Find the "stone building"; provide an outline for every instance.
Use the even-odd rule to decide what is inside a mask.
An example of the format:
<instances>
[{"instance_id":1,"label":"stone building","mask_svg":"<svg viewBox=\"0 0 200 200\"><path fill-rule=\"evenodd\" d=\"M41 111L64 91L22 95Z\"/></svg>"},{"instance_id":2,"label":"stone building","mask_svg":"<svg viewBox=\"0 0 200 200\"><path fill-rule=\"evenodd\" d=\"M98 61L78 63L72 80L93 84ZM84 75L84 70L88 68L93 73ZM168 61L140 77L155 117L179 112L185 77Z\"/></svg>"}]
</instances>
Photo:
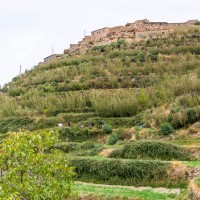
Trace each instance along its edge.
<instances>
[{"instance_id":1,"label":"stone building","mask_svg":"<svg viewBox=\"0 0 200 200\"><path fill-rule=\"evenodd\" d=\"M92 40L96 41L104 37L106 37L110 30L110 28L106 27L105 28L99 29L92 32L91 35Z\"/></svg>"},{"instance_id":2,"label":"stone building","mask_svg":"<svg viewBox=\"0 0 200 200\"><path fill-rule=\"evenodd\" d=\"M61 57L62 57L62 54L53 54L45 58L44 59L44 63L52 62L52 61L56 60Z\"/></svg>"},{"instance_id":3,"label":"stone building","mask_svg":"<svg viewBox=\"0 0 200 200\"><path fill-rule=\"evenodd\" d=\"M91 32L91 36L88 36L84 37L82 41L78 42L78 44L71 44L69 49L65 50L64 53L71 54L77 54L84 51L93 46L104 45L111 44L109 43L116 42L122 38L129 42L142 40L150 38L162 37L166 37L173 29L177 27L184 26L194 25L199 20L189 20L186 22L182 23L178 23L156 22L152 22L146 19L142 19L144 20L138 20L132 23L128 23L124 26L119 26L113 27L111 28L107 27L93 31Z\"/></svg>"},{"instance_id":4,"label":"stone building","mask_svg":"<svg viewBox=\"0 0 200 200\"><path fill-rule=\"evenodd\" d=\"M80 44L70 44L70 53L76 53L77 52L78 53L80 48Z\"/></svg>"}]
</instances>

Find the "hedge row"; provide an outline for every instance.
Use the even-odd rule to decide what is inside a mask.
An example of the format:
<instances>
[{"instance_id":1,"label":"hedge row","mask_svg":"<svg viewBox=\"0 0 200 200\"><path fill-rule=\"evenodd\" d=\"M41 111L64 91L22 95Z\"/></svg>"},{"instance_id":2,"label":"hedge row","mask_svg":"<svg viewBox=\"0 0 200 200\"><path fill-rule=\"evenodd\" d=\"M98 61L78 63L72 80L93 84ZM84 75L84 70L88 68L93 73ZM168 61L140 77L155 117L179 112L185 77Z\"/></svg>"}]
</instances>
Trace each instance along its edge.
<instances>
[{"instance_id":1,"label":"hedge row","mask_svg":"<svg viewBox=\"0 0 200 200\"><path fill-rule=\"evenodd\" d=\"M151 159L170 160L189 160L191 159L191 155L187 151L180 147L175 145L169 144L164 142L152 141L138 141L134 142L131 142L127 144L125 144L123 148L120 150L116 150L111 153L109 157L114 158L133 159Z\"/></svg>"},{"instance_id":2,"label":"hedge row","mask_svg":"<svg viewBox=\"0 0 200 200\"><path fill-rule=\"evenodd\" d=\"M146 186L153 186L176 187L184 187L187 183L186 177L182 176L176 179L173 175L173 182L168 176L168 172L170 171L171 167L170 163L157 161L151 161L127 160L111 159L107 159L99 160L91 158L77 158L70 160L70 166L74 166L76 170L77 176L77 180L88 182L101 183L117 185L123 185Z\"/></svg>"},{"instance_id":3,"label":"hedge row","mask_svg":"<svg viewBox=\"0 0 200 200\"><path fill-rule=\"evenodd\" d=\"M65 128L61 128L59 132L60 132L60 137L62 141L79 142L85 141L90 139L98 135L99 133L100 132L96 129L85 128L75 127L67 127Z\"/></svg>"},{"instance_id":4,"label":"hedge row","mask_svg":"<svg viewBox=\"0 0 200 200\"><path fill-rule=\"evenodd\" d=\"M91 118L97 115L94 113L62 113L58 115L58 116L63 118L65 122L71 122L76 123L84 121L87 121L89 117L90 118Z\"/></svg>"},{"instance_id":5,"label":"hedge row","mask_svg":"<svg viewBox=\"0 0 200 200\"><path fill-rule=\"evenodd\" d=\"M103 120L106 124L110 124L113 128L124 127L132 127L133 125L133 119L131 118L105 118L95 117L95 113L78 113L80 114L72 113L64 113L66 114L61 114L55 117L50 117L36 118L38 119L27 117L13 117L0 120L0 133L5 133L9 131L14 131L25 130L27 129L31 131L42 129L55 127L60 123L64 123L64 124L69 122L73 125L78 125L78 123L80 123L86 127L90 127L92 122L96 128L101 128L101 123Z\"/></svg>"},{"instance_id":6,"label":"hedge row","mask_svg":"<svg viewBox=\"0 0 200 200\"><path fill-rule=\"evenodd\" d=\"M92 122L95 123L96 126L99 127L101 126L101 122L103 121L107 124L111 125L113 128L126 127L130 127L134 126L133 119L134 118L128 117L122 117L110 118L112 117L108 118L94 117L89 119L88 118L88 122Z\"/></svg>"},{"instance_id":7,"label":"hedge row","mask_svg":"<svg viewBox=\"0 0 200 200\"><path fill-rule=\"evenodd\" d=\"M33 120L27 117L22 117L16 118L12 117L14 118L8 118L0 121L0 133L5 133L9 131L19 131L19 129L23 129L28 127L33 121Z\"/></svg>"},{"instance_id":8,"label":"hedge row","mask_svg":"<svg viewBox=\"0 0 200 200\"><path fill-rule=\"evenodd\" d=\"M5 133L11 131L29 130L32 131L40 129L51 128L57 126L57 124L61 121L57 118L53 117L36 119L27 117L14 117L10 118L7 118L3 120L0 121L0 133Z\"/></svg>"},{"instance_id":9,"label":"hedge row","mask_svg":"<svg viewBox=\"0 0 200 200\"><path fill-rule=\"evenodd\" d=\"M97 117L95 113L65 113L63 114L59 114L58 116L59 118L63 118L63 119L67 124L67 122L76 123L76 124L80 122L85 126L88 126L88 124L93 123L98 128L102 127L101 126L101 122L103 121L107 124L111 124L110 125L115 128L122 127L131 127L134 125L133 118L131 117L125 117L107 118Z\"/></svg>"},{"instance_id":10,"label":"hedge row","mask_svg":"<svg viewBox=\"0 0 200 200\"><path fill-rule=\"evenodd\" d=\"M103 146L92 141L87 141L82 143L74 142L65 142L59 143L53 146L54 149L58 149L66 153L72 153L77 156L94 156L101 152L103 148Z\"/></svg>"}]
</instances>

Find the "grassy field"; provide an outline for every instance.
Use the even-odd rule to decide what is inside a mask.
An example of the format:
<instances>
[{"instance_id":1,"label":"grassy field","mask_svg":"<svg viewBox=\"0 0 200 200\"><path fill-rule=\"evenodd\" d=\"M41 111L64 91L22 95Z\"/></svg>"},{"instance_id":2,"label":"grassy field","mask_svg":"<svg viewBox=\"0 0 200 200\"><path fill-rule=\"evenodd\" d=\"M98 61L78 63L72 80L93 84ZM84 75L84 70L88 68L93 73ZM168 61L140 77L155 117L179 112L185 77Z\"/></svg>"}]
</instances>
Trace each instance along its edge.
<instances>
[{"instance_id":1,"label":"grassy field","mask_svg":"<svg viewBox=\"0 0 200 200\"><path fill-rule=\"evenodd\" d=\"M200 161L184 161L183 164L187 165L185 166L194 167L200 167Z\"/></svg>"},{"instance_id":2,"label":"grassy field","mask_svg":"<svg viewBox=\"0 0 200 200\"><path fill-rule=\"evenodd\" d=\"M90 195L106 197L111 197L115 198L119 197L128 199L145 200L153 200L151 199L160 200L170 200L178 198L179 194L175 194L171 191L172 192L168 191L165 193L161 191L160 192L156 192L152 189L144 189L137 190L136 188L134 189L122 187L107 186L99 185L90 185L82 183L75 183L74 190L76 192L81 196L82 195Z\"/></svg>"}]
</instances>

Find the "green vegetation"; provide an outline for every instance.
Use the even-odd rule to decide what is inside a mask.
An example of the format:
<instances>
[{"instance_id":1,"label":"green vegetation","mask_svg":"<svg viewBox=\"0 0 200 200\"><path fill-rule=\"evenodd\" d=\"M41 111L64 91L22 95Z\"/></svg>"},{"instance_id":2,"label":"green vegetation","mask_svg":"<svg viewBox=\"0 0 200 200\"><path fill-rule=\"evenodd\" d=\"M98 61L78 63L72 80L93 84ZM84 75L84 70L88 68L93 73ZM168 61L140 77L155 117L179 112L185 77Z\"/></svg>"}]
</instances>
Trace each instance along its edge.
<instances>
[{"instance_id":1,"label":"green vegetation","mask_svg":"<svg viewBox=\"0 0 200 200\"><path fill-rule=\"evenodd\" d=\"M49 154L45 153L53 144L57 142L57 139L54 132L48 131L42 131L44 132L24 133L9 133L8 137L2 140L0 149L1 153L0 164L1 174L0 185L1 187L0 198L7 199L52 199L52 195L54 199L61 199L69 197L71 190L74 175L73 168L71 168L66 165L66 160L62 154L58 151L54 151Z\"/></svg>"},{"instance_id":2,"label":"green vegetation","mask_svg":"<svg viewBox=\"0 0 200 200\"><path fill-rule=\"evenodd\" d=\"M9 131L18 131L19 129L23 129L29 125L31 122L32 124L32 120L27 117L21 117L17 118L10 118L0 121L0 133L5 133Z\"/></svg>"},{"instance_id":3,"label":"green vegetation","mask_svg":"<svg viewBox=\"0 0 200 200\"><path fill-rule=\"evenodd\" d=\"M183 163L187 166L194 167L200 167L200 161L184 161Z\"/></svg>"},{"instance_id":4,"label":"green vegetation","mask_svg":"<svg viewBox=\"0 0 200 200\"><path fill-rule=\"evenodd\" d=\"M199 120L199 81L198 77L199 73L199 57L200 53L198 44L199 40L199 27L183 30L179 30L175 32L168 38L151 39L124 45L124 42L119 41L121 47L113 45L104 47L104 51L96 49L92 49L83 55L70 57L47 64L40 65L29 71L21 77L16 77L13 82L4 86L3 91L12 96L21 95L17 98L18 106L12 97L9 101L3 101L1 107L0 118L15 116L31 116L34 110L35 115L42 114L49 116L55 116L60 113L73 112L94 112L97 116L106 117L123 117L132 116L138 114L142 111L146 114L147 110L164 104L168 104L169 108L176 106L187 110L186 112L190 118L192 113L186 109L189 108L195 110L196 116L194 119L188 119L186 123L181 122L182 126ZM167 117L158 123L168 121ZM104 89L102 90L89 90L91 89ZM182 112L182 119L185 113ZM144 120L145 124L150 123Z\"/></svg>"},{"instance_id":5,"label":"green vegetation","mask_svg":"<svg viewBox=\"0 0 200 200\"><path fill-rule=\"evenodd\" d=\"M146 190L138 191L130 188L116 187L112 186L112 187L107 186L87 185L88 184L75 183L74 191L78 192L79 193L80 192L85 195L94 195L95 198L95 195L98 199L111 200L117 199L119 200L130 199L152 200L152 199L159 200L167 200L174 199L179 195L173 194L168 194L155 192L152 190Z\"/></svg>"},{"instance_id":6,"label":"green vegetation","mask_svg":"<svg viewBox=\"0 0 200 200\"><path fill-rule=\"evenodd\" d=\"M103 133L107 134L112 133L112 126L106 124L103 128Z\"/></svg>"},{"instance_id":7,"label":"green vegetation","mask_svg":"<svg viewBox=\"0 0 200 200\"><path fill-rule=\"evenodd\" d=\"M111 145L117 144L115 143L118 141L119 137L120 136L116 133L114 133L112 134L111 135L109 138L108 144Z\"/></svg>"},{"instance_id":8,"label":"green vegetation","mask_svg":"<svg viewBox=\"0 0 200 200\"><path fill-rule=\"evenodd\" d=\"M136 142L131 142L127 144L124 145L122 150L118 150L114 151L110 154L110 157L114 158L133 159L151 159L170 160L186 160L191 159L191 155L186 151L182 148L174 145L162 142L152 141L138 141Z\"/></svg>"},{"instance_id":9,"label":"green vegetation","mask_svg":"<svg viewBox=\"0 0 200 200\"><path fill-rule=\"evenodd\" d=\"M98 130L89 129L89 128L72 127L67 127L69 128L64 128L60 129L60 136L63 141L76 141L78 142L85 141L92 138L92 137L97 136L98 132L99 134Z\"/></svg>"},{"instance_id":10,"label":"green vegetation","mask_svg":"<svg viewBox=\"0 0 200 200\"><path fill-rule=\"evenodd\" d=\"M80 143L76 142L65 142L59 143L53 146L53 149L57 149L62 151L66 153L69 153L76 156L95 156L103 150L103 146L100 144L96 143L92 141L88 141Z\"/></svg>"},{"instance_id":11,"label":"green vegetation","mask_svg":"<svg viewBox=\"0 0 200 200\"><path fill-rule=\"evenodd\" d=\"M200 25L200 21L199 21L194 24L196 25Z\"/></svg>"},{"instance_id":12,"label":"green vegetation","mask_svg":"<svg viewBox=\"0 0 200 200\"><path fill-rule=\"evenodd\" d=\"M170 135L168 134L173 133L173 128L170 124L170 123L165 122L161 124L160 127L161 134L166 135Z\"/></svg>"},{"instance_id":13,"label":"green vegetation","mask_svg":"<svg viewBox=\"0 0 200 200\"><path fill-rule=\"evenodd\" d=\"M74 166L77 173L76 180L80 180L85 182L102 183L114 185L149 186L171 188L176 187L185 189L189 183L188 177L189 171L195 168L199 168L200 156L200 94L200 26L193 26L175 30L167 37L152 38L129 43L122 39L109 45L101 46L96 46L79 55L65 55L61 58L50 63L41 64L15 78L0 90L0 149L2 153L0 160L2 178L0 182L3 189L0 193L0 198L23 199L52 199L53 192L58 200L68 196L71 192L72 179L74 174L73 169L65 165ZM92 185L87 187L82 183L75 184L74 190L82 194L84 190L89 199L121 199L125 198L146 199L175 199L177 196L149 191L134 191L127 189L108 188ZM61 173L57 173L59 167Z\"/></svg>"},{"instance_id":14,"label":"green vegetation","mask_svg":"<svg viewBox=\"0 0 200 200\"><path fill-rule=\"evenodd\" d=\"M130 160L108 159L81 158L70 159L70 166L75 166L76 171L78 175L77 179L82 181L89 182L91 181L97 183L101 183L117 185L124 185L145 186L149 185L154 186L177 187L182 187L186 185L188 181L183 175L179 176L178 174L170 178L169 174L173 172L173 168L170 163L157 161L150 161Z\"/></svg>"}]
</instances>

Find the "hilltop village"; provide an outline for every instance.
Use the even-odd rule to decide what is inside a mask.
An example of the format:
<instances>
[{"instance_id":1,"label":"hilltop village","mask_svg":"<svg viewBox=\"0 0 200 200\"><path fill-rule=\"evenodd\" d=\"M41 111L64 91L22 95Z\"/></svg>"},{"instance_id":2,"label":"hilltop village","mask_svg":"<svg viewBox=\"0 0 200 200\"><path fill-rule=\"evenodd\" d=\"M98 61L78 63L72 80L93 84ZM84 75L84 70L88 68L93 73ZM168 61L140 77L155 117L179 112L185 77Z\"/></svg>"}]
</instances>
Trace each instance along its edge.
<instances>
[{"instance_id":1,"label":"hilltop village","mask_svg":"<svg viewBox=\"0 0 200 200\"><path fill-rule=\"evenodd\" d=\"M93 31L92 32L90 36L86 36L82 39L83 40L78 42L78 44L70 44L70 45L69 49L64 50L64 54L78 54L82 52L84 52L88 49L93 47L94 46L108 45L112 43L112 42L116 42L120 39L125 39L127 43L128 42L130 43L134 41L144 40L144 39L160 37L165 37L170 34L170 32L174 29L178 27L182 27L186 26L193 25L199 21L197 20L189 20L186 22L182 23L178 23L156 22L150 22L149 20L145 19L143 20L137 20L136 22L132 23L128 23L124 26L118 26L110 28L108 27L103 28ZM50 62L59 58L63 56L62 54L53 54L43 59L45 63Z\"/></svg>"}]
</instances>

